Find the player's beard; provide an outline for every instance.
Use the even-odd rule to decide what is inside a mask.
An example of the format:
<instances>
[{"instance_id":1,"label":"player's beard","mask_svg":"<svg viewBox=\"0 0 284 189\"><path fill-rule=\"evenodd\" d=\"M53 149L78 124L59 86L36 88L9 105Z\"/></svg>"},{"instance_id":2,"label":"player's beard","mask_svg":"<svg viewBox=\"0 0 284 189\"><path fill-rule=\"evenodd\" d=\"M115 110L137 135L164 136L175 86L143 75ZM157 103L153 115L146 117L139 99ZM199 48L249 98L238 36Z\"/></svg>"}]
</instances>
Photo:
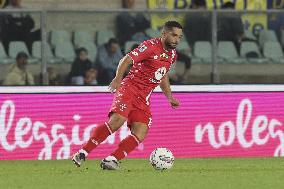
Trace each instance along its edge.
<instances>
[{"instance_id":1,"label":"player's beard","mask_svg":"<svg viewBox=\"0 0 284 189\"><path fill-rule=\"evenodd\" d=\"M165 41L165 45L167 49L176 49L177 45L178 44L172 44L168 41Z\"/></svg>"}]
</instances>

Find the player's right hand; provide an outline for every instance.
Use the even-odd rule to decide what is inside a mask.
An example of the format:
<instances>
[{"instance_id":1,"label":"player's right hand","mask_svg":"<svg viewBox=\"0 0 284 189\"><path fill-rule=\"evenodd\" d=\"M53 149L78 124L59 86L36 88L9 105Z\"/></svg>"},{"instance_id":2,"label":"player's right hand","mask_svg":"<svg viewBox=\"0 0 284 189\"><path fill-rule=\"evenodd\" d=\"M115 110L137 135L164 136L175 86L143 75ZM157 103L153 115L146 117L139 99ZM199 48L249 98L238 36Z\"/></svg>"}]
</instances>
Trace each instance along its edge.
<instances>
[{"instance_id":1,"label":"player's right hand","mask_svg":"<svg viewBox=\"0 0 284 189\"><path fill-rule=\"evenodd\" d=\"M115 91L120 87L121 81L121 79L115 77L110 84L108 88L111 93L117 92Z\"/></svg>"}]
</instances>

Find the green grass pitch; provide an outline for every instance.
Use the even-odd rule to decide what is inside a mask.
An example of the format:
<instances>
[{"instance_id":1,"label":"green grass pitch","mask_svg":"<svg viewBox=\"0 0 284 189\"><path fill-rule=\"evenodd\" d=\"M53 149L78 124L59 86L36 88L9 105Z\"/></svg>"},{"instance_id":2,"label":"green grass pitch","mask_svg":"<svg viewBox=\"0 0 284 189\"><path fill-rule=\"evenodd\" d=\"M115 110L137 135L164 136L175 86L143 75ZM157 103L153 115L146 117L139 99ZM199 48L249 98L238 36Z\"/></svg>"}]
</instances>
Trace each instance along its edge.
<instances>
[{"instance_id":1,"label":"green grass pitch","mask_svg":"<svg viewBox=\"0 0 284 189\"><path fill-rule=\"evenodd\" d=\"M165 171L155 171L149 164L147 159L127 159L122 162L123 171L102 171L99 167L100 160L87 160L81 168L76 168L70 160L46 161L0 161L0 188L3 189L67 189L117 189L153 189L166 188L175 189L267 189L284 189L284 158L247 158L243 159L233 158L215 158L211 159L176 159L173 169Z\"/></svg>"}]
</instances>

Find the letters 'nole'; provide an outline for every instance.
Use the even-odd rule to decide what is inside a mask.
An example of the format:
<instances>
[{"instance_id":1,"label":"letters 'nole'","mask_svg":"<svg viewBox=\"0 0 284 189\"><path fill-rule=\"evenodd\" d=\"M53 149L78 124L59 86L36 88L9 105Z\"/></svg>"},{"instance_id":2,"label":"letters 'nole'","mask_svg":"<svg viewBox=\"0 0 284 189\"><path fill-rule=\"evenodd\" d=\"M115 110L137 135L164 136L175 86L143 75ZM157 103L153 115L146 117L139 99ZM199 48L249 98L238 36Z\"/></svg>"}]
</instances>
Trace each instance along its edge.
<instances>
[{"instance_id":1,"label":"letters 'nole'","mask_svg":"<svg viewBox=\"0 0 284 189\"><path fill-rule=\"evenodd\" d=\"M215 126L210 122L202 126L201 124L196 125L195 130L195 142L202 143L206 134L207 134L209 143L212 147L217 149L223 146L229 146L236 142L243 148L249 148L256 144L258 146L267 144L271 139L278 139L279 143L274 152L273 156L284 156L284 133L281 129L282 123L275 118L269 118L264 115L257 115L252 121L252 113L253 107L252 102L248 99L243 99L240 103L237 111L236 120L222 122L219 126Z\"/></svg>"}]
</instances>

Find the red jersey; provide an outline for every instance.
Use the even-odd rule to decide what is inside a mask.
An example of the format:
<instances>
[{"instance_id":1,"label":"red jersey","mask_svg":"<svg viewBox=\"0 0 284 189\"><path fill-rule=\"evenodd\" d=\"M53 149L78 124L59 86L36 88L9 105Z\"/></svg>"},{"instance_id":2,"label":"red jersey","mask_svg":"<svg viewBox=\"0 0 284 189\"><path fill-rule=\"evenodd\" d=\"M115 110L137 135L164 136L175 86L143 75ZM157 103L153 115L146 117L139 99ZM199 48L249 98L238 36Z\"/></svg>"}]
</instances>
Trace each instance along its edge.
<instances>
[{"instance_id":1,"label":"red jersey","mask_svg":"<svg viewBox=\"0 0 284 189\"><path fill-rule=\"evenodd\" d=\"M148 100L152 91L159 85L163 77L169 70L172 64L176 61L177 57L175 50L166 50L164 49L160 38L153 38L142 43L135 49L128 53L127 55L132 58L133 62L133 66L130 71L128 75L123 79L123 84L129 85L135 89L142 98L146 98L146 102L149 106Z\"/></svg>"},{"instance_id":2,"label":"red jersey","mask_svg":"<svg viewBox=\"0 0 284 189\"><path fill-rule=\"evenodd\" d=\"M161 83L161 80L168 71L177 58L175 50L165 50L162 45L161 39L157 38L153 38L144 42L135 49L127 55L132 58L133 62L133 66L130 71L128 75L122 80L121 86L116 92L110 112L115 112L127 118L128 118L128 126L132 125L132 123L137 122L144 123L150 127L151 121L150 100L150 96L155 87Z\"/></svg>"}]
</instances>

